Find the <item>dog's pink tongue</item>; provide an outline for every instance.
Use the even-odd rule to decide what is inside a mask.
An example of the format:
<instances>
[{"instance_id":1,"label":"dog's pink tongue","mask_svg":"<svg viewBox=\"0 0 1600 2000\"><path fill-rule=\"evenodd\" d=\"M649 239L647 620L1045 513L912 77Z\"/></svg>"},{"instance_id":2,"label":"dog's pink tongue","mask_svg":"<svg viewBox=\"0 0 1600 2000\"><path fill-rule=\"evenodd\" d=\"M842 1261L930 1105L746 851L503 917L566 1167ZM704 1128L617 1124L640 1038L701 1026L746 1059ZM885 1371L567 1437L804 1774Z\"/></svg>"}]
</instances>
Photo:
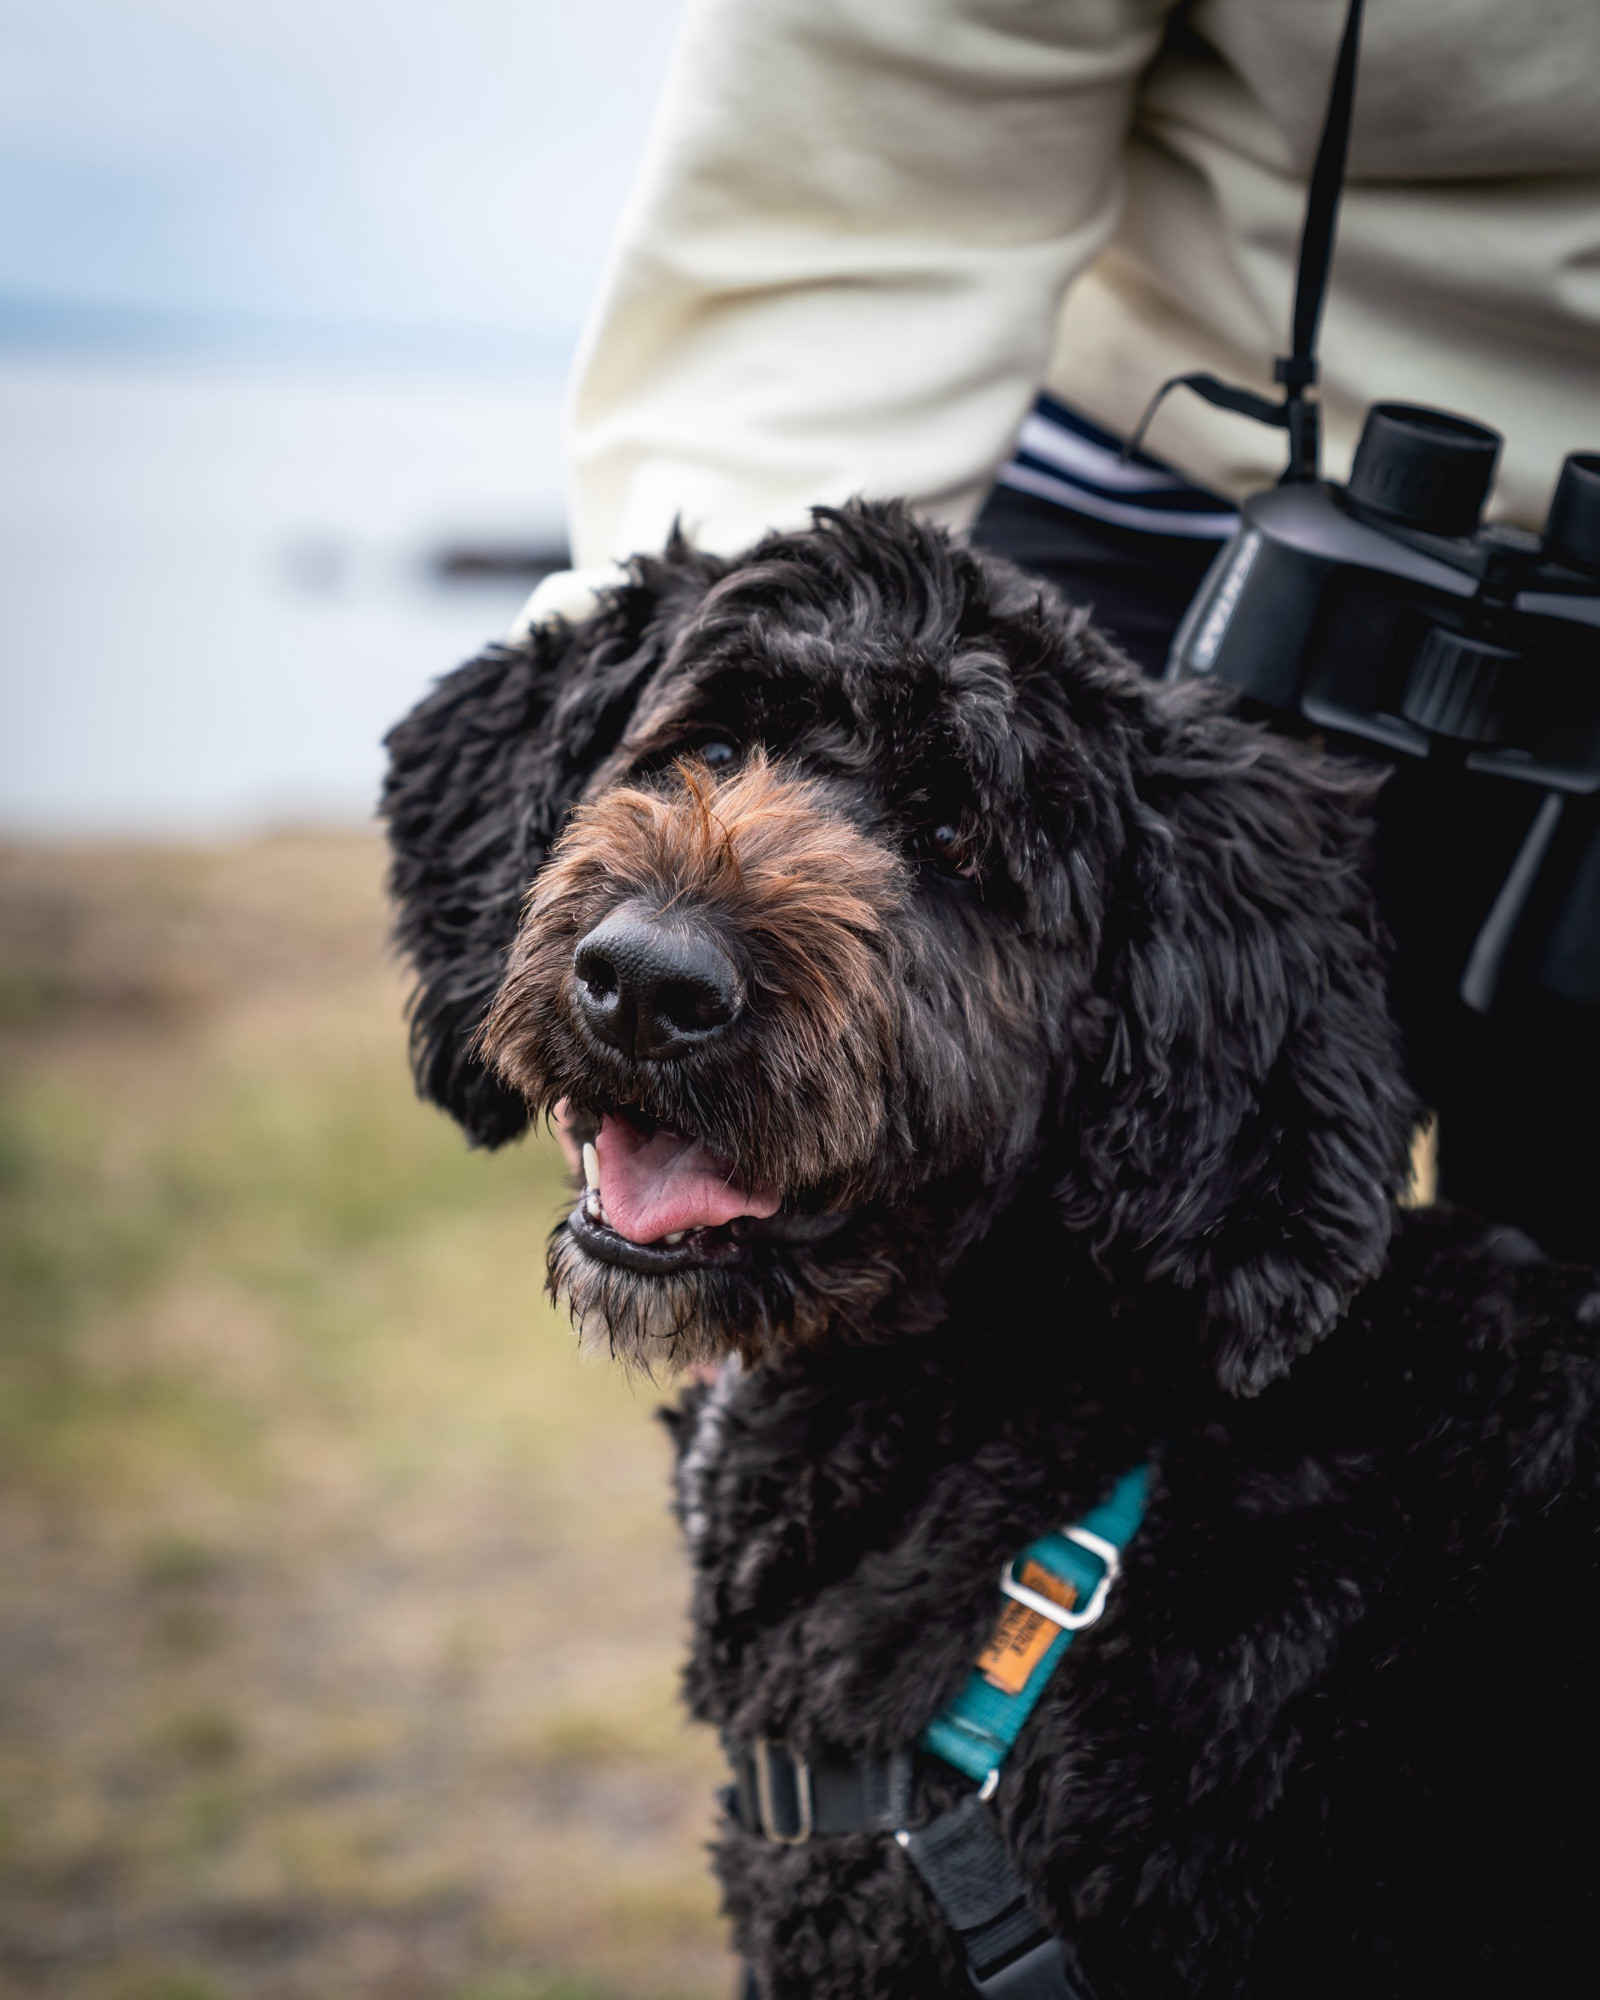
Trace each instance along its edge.
<instances>
[{"instance_id":1,"label":"dog's pink tongue","mask_svg":"<svg viewBox=\"0 0 1600 2000\"><path fill-rule=\"evenodd\" d=\"M596 1140L602 1199L608 1226L631 1241L645 1244L681 1231L719 1225L740 1216L765 1217L777 1212L780 1197L769 1191L748 1189L734 1177L730 1168L699 1143L659 1126L648 1139L626 1120L606 1116Z\"/></svg>"}]
</instances>

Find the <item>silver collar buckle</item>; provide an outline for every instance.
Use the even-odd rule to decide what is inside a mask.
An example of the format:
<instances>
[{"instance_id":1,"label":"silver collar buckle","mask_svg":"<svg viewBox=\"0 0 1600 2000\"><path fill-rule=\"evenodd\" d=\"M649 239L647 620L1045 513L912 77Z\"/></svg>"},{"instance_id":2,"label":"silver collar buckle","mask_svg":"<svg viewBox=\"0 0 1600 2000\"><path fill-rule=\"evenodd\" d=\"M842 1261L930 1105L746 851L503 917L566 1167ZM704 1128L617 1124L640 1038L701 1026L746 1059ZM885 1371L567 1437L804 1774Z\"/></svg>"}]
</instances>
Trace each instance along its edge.
<instances>
[{"instance_id":1,"label":"silver collar buckle","mask_svg":"<svg viewBox=\"0 0 1600 2000\"><path fill-rule=\"evenodd\" d=\"M1003 1569L1000 1586L1003 1593L1070 1633L1095 1623L1103 1613L1109 1592L1120 1571L1120 1552L1114 1544L1080 1527L1070 1526L1060 1531L1064 1536L1098 1558L1105 1568L1083 1609L1068 1609L1018 1581L1014 1574L1014 1561L1008 1561Z\"/></svg>"}]
</instances>

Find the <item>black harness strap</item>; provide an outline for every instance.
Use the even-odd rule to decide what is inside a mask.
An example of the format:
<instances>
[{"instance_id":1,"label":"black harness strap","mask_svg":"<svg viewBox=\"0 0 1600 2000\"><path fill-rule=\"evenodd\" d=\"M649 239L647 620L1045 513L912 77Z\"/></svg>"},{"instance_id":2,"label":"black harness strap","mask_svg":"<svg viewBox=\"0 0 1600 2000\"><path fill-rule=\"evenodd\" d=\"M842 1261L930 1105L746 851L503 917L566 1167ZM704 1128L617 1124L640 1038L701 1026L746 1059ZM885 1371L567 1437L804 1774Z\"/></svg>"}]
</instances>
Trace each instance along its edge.
<instances>
[{"instance_id":1,"label":"black harness strap","mask_svg":"<svg viewBox=\"0 0 1600 2000\"><path fill-rule=\"evenodd\" d=\"M858 1761L839 1759L811 1761L797 1755L781 1741L759 1737L749 1749L732 1742L725 1743L735 1781L723 1796L731 1815L742 1827L781 1844L802 1844L813 1836L841 1835L866 1830L892 1832L907 1819L911 1807L912 1757L909 1751Z\"/></svg>"},{"instance_id":2,"label":"black harness strap","mask_svg":"<svg viewBox=\"0 0 1600 2000\"><path fill-rule=\"evenodd\" d=\"M911 1803L911 1753L861 1760L808 1761L777 1740L759 1739L751 1748L728 1744L736 1782L723 1795L729 1814L745 1829L782 1844L799 1846L814 1836L889 1831L917 1871L961 1945L972 1983L987 2000L1095 2000L1081 1976L1069 1977L1059 1944L1029 1908L1025 1891L985 1806L975 1793L924 1827L905 1829Z\"/></svg>"},{"instance_id":3,"label":"black harness strap","mask_svg":"<svg viewBox=\"0 0 1600 2000\"><path fill-rule=\"evenodd\" d=\"M973 1984L989 2000L1094 2000L1087 1987L1069 1978L1059 1944L1028 1906L1025 1890L983 1804L974 1794L921 1829L896 1831L895 1838L927 1886L962 1947Z\"/></svg>"}]
</instances>

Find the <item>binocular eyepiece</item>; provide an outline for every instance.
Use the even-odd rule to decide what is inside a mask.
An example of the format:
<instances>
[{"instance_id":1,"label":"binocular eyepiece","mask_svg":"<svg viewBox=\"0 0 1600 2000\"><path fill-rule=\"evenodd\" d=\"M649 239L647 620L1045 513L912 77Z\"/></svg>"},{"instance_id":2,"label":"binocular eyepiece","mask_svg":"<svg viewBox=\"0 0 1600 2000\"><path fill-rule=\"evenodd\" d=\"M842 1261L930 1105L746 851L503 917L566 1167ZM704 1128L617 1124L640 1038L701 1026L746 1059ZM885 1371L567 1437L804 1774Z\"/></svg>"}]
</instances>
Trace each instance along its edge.
<instances>
[{"instance_id":1,"label":"binocular eyepiece","mask_svg":"<svg viewBox=\"0 0 1600 2000\"><path fill-rule=\"evenodd\" d=\"M1565 459L1544 530L1546 552L1560 562L1593 574L1600 574L1600 453L1572 453Z\"/></svg>"},{"instance_id":2,"label":"binocular eyepiece","mask_svg":"<svg viewBox=\"0 0 1600 2000\"><path fill-rule=\"evenodd\" d=\"M1476 531L1503 444L1500 435L1489 427L1448 412L1399 403L1379 403L1370 409L1359 441L1345 495L1356 514L1447 537L1470 536ZM1600 574L1600 453L1571 453L1564 462L1542 536L1544 557L1587 573Z\"/></svg>"}]
</instances>

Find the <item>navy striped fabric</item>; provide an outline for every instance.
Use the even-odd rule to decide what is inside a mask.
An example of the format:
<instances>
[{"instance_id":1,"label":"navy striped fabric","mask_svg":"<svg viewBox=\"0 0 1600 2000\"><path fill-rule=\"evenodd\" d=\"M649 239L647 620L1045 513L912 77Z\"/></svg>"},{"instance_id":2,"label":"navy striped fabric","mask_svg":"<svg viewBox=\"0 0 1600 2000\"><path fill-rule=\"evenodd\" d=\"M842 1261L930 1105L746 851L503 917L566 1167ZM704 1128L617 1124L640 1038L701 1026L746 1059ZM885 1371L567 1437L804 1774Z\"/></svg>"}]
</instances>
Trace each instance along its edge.
<instances>
[{"instance_id":1,"label":"navy striped fabric","mask_svg":"<svg viewBox=\"0 0 1600 2000\"><path fill-rule=\"evenodd\" d=\"M1239 515L1229 500L1194 485L1142 451L1122 461L1123 441L1048 395L1041 394L1021 429L1013 457L998 471L997 484L1119 529L1222 543L1238 529Z\"/></svg>"}]
</instances>

